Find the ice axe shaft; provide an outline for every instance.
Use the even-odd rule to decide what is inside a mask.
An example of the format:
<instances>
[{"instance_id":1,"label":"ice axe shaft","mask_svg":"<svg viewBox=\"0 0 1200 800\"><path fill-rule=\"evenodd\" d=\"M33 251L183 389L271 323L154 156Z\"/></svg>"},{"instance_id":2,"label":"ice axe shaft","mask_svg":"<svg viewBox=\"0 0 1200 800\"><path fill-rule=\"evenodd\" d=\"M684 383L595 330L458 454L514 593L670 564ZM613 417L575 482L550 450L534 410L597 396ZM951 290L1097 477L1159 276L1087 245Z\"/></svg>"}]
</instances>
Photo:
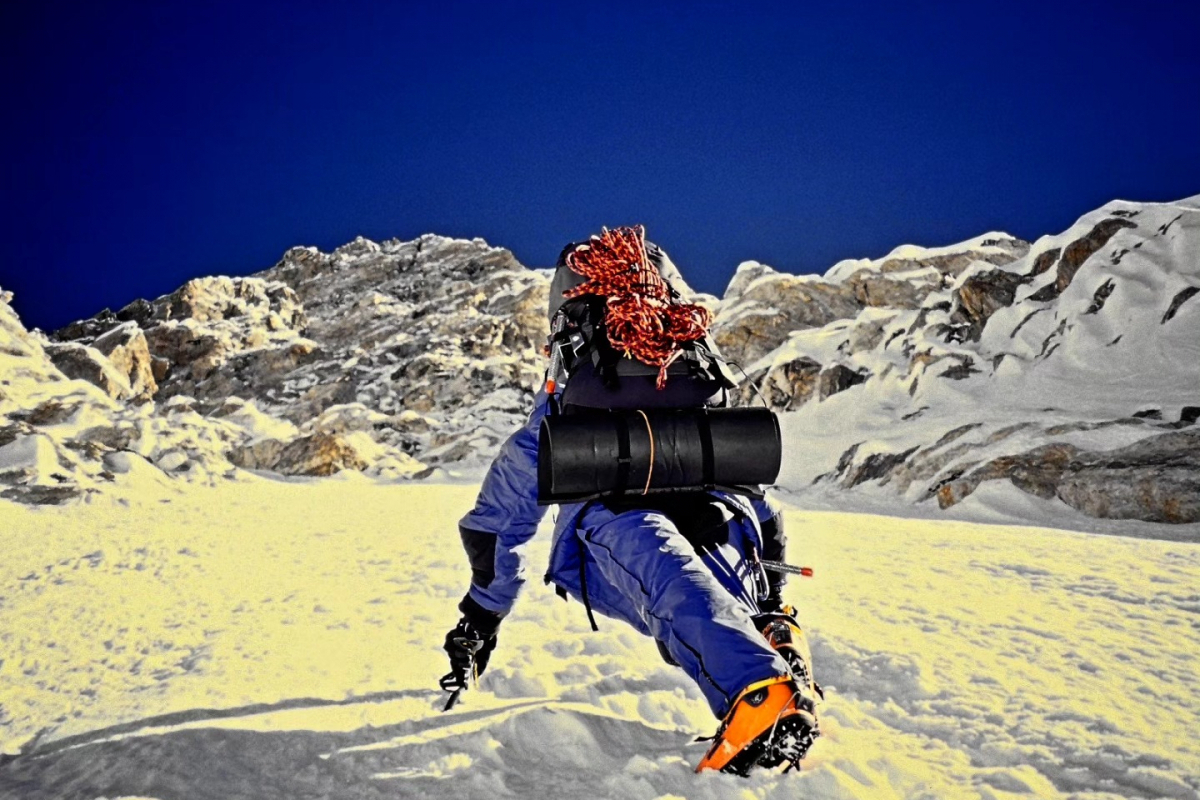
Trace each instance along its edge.
<instances>
[{"instance_id":1,"label":"ice axe shaft","mask_svg":"<svg viewBox=\"0 0 1200 800\"><path fill-rule=\"evenodd\" d=\"M810 567L800 567L791 565L784 562L763 559L759 562L764 568L779 572L784 572L799 575L805 577L813 577L813 569Z\"/></svg>"}]
</instances>

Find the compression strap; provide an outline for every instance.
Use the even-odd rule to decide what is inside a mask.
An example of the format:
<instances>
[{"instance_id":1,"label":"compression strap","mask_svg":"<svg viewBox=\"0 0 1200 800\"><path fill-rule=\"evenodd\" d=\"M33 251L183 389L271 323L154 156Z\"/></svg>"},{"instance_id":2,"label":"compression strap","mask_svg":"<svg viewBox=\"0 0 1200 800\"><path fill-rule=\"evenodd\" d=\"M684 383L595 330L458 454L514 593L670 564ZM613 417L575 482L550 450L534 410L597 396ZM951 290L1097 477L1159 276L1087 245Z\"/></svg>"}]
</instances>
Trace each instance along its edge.
<instances>
[{"instance_id":1,"label":"compression strap","mask_svg":"<svg viewBox=\"0 0 1200 800\"><path fill-rule=\"evenodd\" d=\"M630 471L631 455L630 442L628 425L623 415L617 414L614 419L618 441L618 462L615 491L617 496L623 495L627 486Z\"/></svg>"}]
</instances>

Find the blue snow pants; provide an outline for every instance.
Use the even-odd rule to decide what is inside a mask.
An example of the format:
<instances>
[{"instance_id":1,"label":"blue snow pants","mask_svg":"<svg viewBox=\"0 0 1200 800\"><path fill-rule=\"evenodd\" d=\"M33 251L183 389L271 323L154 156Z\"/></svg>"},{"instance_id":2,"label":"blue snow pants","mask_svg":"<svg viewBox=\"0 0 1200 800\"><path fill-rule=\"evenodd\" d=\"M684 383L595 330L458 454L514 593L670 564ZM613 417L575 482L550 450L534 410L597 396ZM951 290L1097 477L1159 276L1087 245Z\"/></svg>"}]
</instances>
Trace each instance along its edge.
<instances>
[{"instance_id":1,"label":"blue snow pants","mask_svg":"<svg viewBox=\"0 0 1200 800\"><path fill-rule=\"evenodd\" d=\"M624 621L655 638L698 685L716 716L721 718L745 686L773 676L789 674L787 664L768 644L750 620L762 591L763 579L752 555L759 546L757 527L741 515L728 522L728 540L699 554L670 518L658 511L636 509L617 512L600 503L591 503L558 527L548 579L601 614Z\"/></svg>"}]
</instances>

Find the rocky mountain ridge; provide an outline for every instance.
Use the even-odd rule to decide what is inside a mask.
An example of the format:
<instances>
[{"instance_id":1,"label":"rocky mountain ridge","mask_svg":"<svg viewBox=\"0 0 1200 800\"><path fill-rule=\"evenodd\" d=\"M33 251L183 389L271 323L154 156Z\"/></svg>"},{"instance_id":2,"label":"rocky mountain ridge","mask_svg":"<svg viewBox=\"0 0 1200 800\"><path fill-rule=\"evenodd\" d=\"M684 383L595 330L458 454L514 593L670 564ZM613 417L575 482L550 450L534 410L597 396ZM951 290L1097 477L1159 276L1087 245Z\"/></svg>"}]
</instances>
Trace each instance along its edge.
<instances>
[{"instance_id":1,"label":"rocky mountain ridge","mask_svg":"<svg viewBox=\"0 0 1200 800\"><path fill-rule=\"evenodd\" d=\"M1200 391L1197 307L1200 213L1195 200L1174 204L1109 204L1060 235L1031 244L997 232L944 248L900 247L882 259L842 261L823 276L792 276L751 261L740 266L722 298L693 297L717 310L713 333L725 354L745 371L739 402L766 402L783 412L790 445L806 454L788 463L780 483L792 487L882 492L914 502L958 503L986 481L1004 480L1039 497L1057 498L1087 514L1173 521L1200 518L1186 491L1198 487L1193 427ZM199 278L156 300L139 300L46 335L24 329L4 298L0 303L0 495L25 502L63 502L123 480L224 480L250 468L288 475L326 475L348 469L391 480L478 473L525 414L541 375L549 272L525 269L506 249L428 234L410 242L356 240L329 253L294 247L274 266L253 276ZM1127 371L1154 345L1168 354L1134 381L1144 400L1130 401L1128 385L1107 399L1053 404L1055 385L1097 386L1115 357ZM1116 502L1107 486L1134 479L1148 482L1139 497ZM1137 312L1140 320L1127 324L1113 317Z\"/></svg>"},{"instance_id":2,"label":"rocky mountain ridge","mask_svg":"<svg viewBox=\"0 0 1200 800\"><path fill-rule=\"evenodd\" d=\"M1044 237L1014 258L977 260L926 293L914 308L890 305L865 308L854 318L796 331L748 367L749 383L775 407L797 411L784 419L791 440L804 445L810 457L792 460L782 482L804 492L853 489L948 508L971 496L980 486L996 480L1041 499L1066 505L1091 516L1183 522L1200 519L1200 359L1200 304L1189 302L1200 289L1200 197L1169 204L1112 203L1086 216L1061 235ZM843 262L824 277L844 282L859 271L875 272L879 267Z\"/></svg>"}]
</instances>

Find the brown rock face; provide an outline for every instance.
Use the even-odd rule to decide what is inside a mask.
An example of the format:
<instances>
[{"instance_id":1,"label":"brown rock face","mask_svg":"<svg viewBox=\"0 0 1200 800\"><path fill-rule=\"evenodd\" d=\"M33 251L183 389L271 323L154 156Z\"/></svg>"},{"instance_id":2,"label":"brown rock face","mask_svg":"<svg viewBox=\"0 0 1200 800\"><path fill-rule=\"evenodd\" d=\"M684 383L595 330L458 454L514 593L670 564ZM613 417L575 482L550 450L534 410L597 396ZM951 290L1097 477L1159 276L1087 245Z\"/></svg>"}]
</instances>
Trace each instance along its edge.
<instances>
[{"instance_id":1,"label":"brown rock face","mask_svg":"<svg viewBox=\"0 0 1200 800\"><path fill-rule=\"evenodd\" d=\"M770 408L779 411L794 410L814 398L821 400L866 381L869 375L851 369L843 365L834 365L825 369L818 362L805 358L798 358L752 375L742 383L735 395L734 404L744 406L760 404L759 392Z\"/></svg>"},{"instance_id":2,"label":"brown rock face","mask_svg":"<svg viewBox=\"0 0 1200 800\"><path fill-rule=\"evenodd\" d=\"M869 455L856 464L849 465L845 472L842 482L842 486L848 489L868 481L887 477L896 467L902 464L916 451L918 447L913 447L907 450L896 453L877 453Z\"/></svg>"},{"instance_id":3,"label":"brown rock face","mask_svg":"<svg viewBox=\"0 0 1200 800\"><path fill-rule=\"evenodd\" d=\"M1101 221L1086 235L1068 245L1064 250L1057 267L1057 276L1055 285L1059 294L1067 288L1083 263L1101 248L1122 228L1135 228L1136 224L1127 219L1113 217Z\"/></svg>"},{"instance_id":4,"label":"brown rock face","mask_svg":"<svg viewBox=\"0 0 1200 800\"><path fill-rule=\"evenodd\" d=\"M869 376L863 373L857 372L843 365L834 365L820 373L818 381L818 391L819 399L823 400L828 397L843 391L851 387L865 382Z\"/></svg>"},{"instance_id":5,"label":"brown rock face","mask_svg":"<svg viewBox=\"0 0 1200 800\"><path fill-rule=\"evenodd\" d=\"M342 436L322 433L316 433L309 436L301 437L282 447L278 458L272 469L286 475L298 475L327 476L343 470L354 470L359 471L367 469L368 463Z\"/></svg>"},{"instance_id":6,"label":"brown rock face","mask_svg":"<svg viewBox=\"0 0 1200 800\"><path fill-rule=\"evenodd\" d=\"M895 280L883 275L862 271L851 276L847 281L847 285L852 289L855 299L864 307L884 307L900 309L911 309L918 308L926 297L941 286L943 275L930 269L921 280Z\"/></svg>"},{"instance_id":7,"label":"brown rock face","mask_svg":"<svg viewBox=\"0 0 1200 800\"><path fill-rule=\"evenodd\" d=\"M853 318L862 308L851 286L811 278L781 274L762 266L756 279L750 282L740 272L731 286L745 287L740 295L727 292L723 307L731 310L720 315L711 329L714 339L724 356L745 367L777 347L795 330L823 326L834 320Z\"/></svg>"},{"instance_id":8,"label":"brown rock face","mask_svg":"<svg viewBox=\"0 0 1200 800\"><path fill-rule=\"evenodd\" d=\"M97 349L74 343L50 344L44 349L53 363L67 378L84 380L97 386L113 399L127 399L133 396L128 380Z\"/></svg>"},{"instance_id":9,"label":"brown rock face","mask_svg":"<svg viewBox=\"0 0 1200 800\"><path fill-rule=\"evenodd\" d=\"M279 463L285 443L277 439L268 438L259 440L236 447L229 453L229 460L237 466L247 469L274 470Z\"/></svg>"},{"instance_id":10,"label":"brown rock face","mask_svg":"<svg viewBox=\"0 0 1200 800\"><path fill-rule=\"evenodd\" d=\"M808 358L800 358L774 367L767 371L751 375L739 388L735 400L736 404L745 406L759 404L759 391L770 408L777 410L794 410L810 400L817 392L822 365ZM758 386L758 392L753 391Z\"/></svg>"},{"instance_id":11,"label":"brown rock face","mask_svg":"<svg viewBox=\"0 0 1200 800\"><path fill-rule=\"evenodd\" d=\"M998 269L976 275L969 278L956 290L954 308L951 314L951 328L947 336L947 341L978 341L989 318L998 310L1013 304L1016 289L1026 280L1017 274Z\"/></svg>"},{"instance_id":12,"label":"brown rock face","mask_svg":"<svg viewBox=\"0 0 1200 800\"><path fill-rule=\"evenodd\" d=\"M1035 259L1031 269L1027 276L1030 278L1043 274L1055 264L1061 252L1061 248L1052 248L1042 253Z\"/></svg>"},{"instance_id":13,"label":"brown rock face","mask_svg":"<svg viewBox=\"0 0 1200 800\"><path fill-rule=\"evenodd\" d=\"M151 368L153 377L157 383L161 383L169 376L172 362L168 359L156 356L151 356Z\"/></svg>"},{"instance_id":14,"label":"brown rock face","mask_svg":"<svg viewBox=\"0 0 1200 800\"><path fill-rule=\"evenodd\" d=\"M1087 452L1063 443L1052 443L1021 454L995 459L961 477L931 488L943 509L969 496L983 481L1007 478L1021 490L1045 499L1056 497L1085 514L1100 518L1140 519L1158 522L1179 523L1200 521L1200 430L1191 429L1154 436L1126 447L1104 452Z\"/></svg>"},{"instance_id":15,"label":"brown rock face","mask_svg":"<svg viewBox=\"0 0 1200 800\"><path fill-rule=\"evenodd\" d=\"M112 365L127 379L135 401L143 402L151 399L158 388L148 344L145 336L135 322L127 322L115 328L96 339L92 346L107 356Z\"/></svg>"},{"instance_id":16,"label":"brown rock face","mask_svg":"<svg viewBox=\"0 0 1200 800\"><path fill-rule=\"evenodd\" d=\"M1122 228L1135 228L1136 224L1129 220L1119 217L1111 217L1096 224L1089 233L1066 246L1058 259L1056 279L1054 283L1046 285L1033 294L1029 299L1038 302L1047 302L1059 296L1071 283L1075 275L1087 259L1097 252ZM1058 251L1055 249L1042 254L1035 262L1029 276L1031 278L1048 270Z\"/></svg>"},{"instance_id":17,"label":"brown rock face","mask_svg":"<svg viewBox=\"0 0 1200 800\"><path fill-rule=\"evenodd\" d=\"M1052 443L1022 454L998 458L971 472L964 477L941 486L936 491L940 508L947 508L969 495L984 481L1009 477L1015 485L1025 491L1047 499L1054 496L1054 488L1071 459L1079 452L1068 444Z\"/></svg>"},{"instance_id":18,"label":"brown rock face","mask_svg":"<svg viewBox=\"0 0 1200 800\"><path fill-rule=\"evenodd\" d=\"M1155 436L1117 450L1095 453L1082 453L1072 460L1056 489L1057 496L1068 504L1089 515L1100 517L1149 520L1158 522L1179 523L1200 521L1200 429L1191 428Z\"/></svg>"},{"instance_id":19,"label":"brown rock face","mask_svg":"<svg viewBox=\"0 0 1200 800\"><path fill-rule=\"evenodd\" d=\"M220 338L194 326L172 322L157 325L147 330L146 335L148 345L157 357L178 368L177 375L187 374L192 378L202 380L216 366L223 362L230 349Z\"/></svg>"}]
</instances>

